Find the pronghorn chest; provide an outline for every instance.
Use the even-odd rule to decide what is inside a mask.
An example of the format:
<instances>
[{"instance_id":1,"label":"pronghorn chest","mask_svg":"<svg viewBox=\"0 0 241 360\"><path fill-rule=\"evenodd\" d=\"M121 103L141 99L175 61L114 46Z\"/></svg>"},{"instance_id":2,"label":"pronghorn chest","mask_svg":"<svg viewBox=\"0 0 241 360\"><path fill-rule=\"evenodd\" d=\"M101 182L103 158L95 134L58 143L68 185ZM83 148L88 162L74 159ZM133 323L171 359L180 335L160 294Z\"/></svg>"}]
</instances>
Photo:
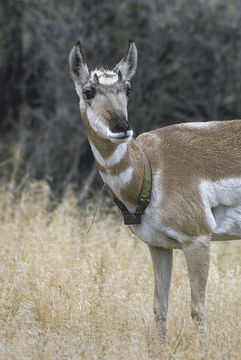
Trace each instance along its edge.
<instances>
[{"instance_id":1,"label":"pronghorn chest","mask_svg":"<svg viewBox=\"0 0 241 360\"><path fill-rule=\"evenodd\" d=\"M185 192L183 195L183 202L181 207L170 199L167 207L165 199L165 192L162 188L160 179L157 175L153 180L156 182L150 203L143 216L141 225L134 225L129 228L142 240L150 246L161 247L169 249L182 248L188 243L199 238L199 235L210 235L213 240L230 240L240 238L241 234L241 208L240 204L241 194L240 186L241 182L240 178L225 179L214 182L202 180L195 192L200 195L201 203L193 198L193 203L189 203L186 199ZM205 218L201 217L203 211ZM181 210L185 208L185 212Z\"/></svg>"},{"instance_id":2,"label":"pronghorn chest","mask_svg":"<svg viewBox=\"0 0 241 360\"><path fill-rule=\"evenodd\" d=\"M109 170L105 170L105 172L99 171L103 181L111 190L115 195L116 197L122 201L123 201L121 193L126 186L131 180L132 179L133 169L132 167L128 167L117 175L113 174L113 171Z\"/></svg>"},{"instance_id":3,"label":"pronghorn chest","mask_svg":"<svg viewBox=\"0 0 241 360\"><path fill-rule=\"evenodd\" d=\"M182 235L180 238L180 234L173 229L166 226L163 220L163 213L166 210L160 206L163 196L163 192L161 184L161 171L156 173L153 177L152 193L151 195L150 202L143 215L142 214L141 225L131 225L130 228L132 232L148 245L151 246L160 247L168 249L177 249L181 247L182 243Z\"/></svg>"},{"instance_id":4,"label":"pronghorn chest","mask_svg":"<svg viewBox=\"0 0 241 360\"><path fill-rule=\"evenodd\" d=\"M135 150L134 156L130 148L128 152L128 143L119 144L113 152L108 157L104 157L94 144L90 141L91 146L99 171L104 182L119 200L122 201L131 213L135 213L137 199L140 192L143 179L143 153ZM130 228L139 238L149 245L154 246L168 248L180 248L183 241L183 236L172 228L166 224L165 217L166 212L165 207L161 206L163 197L162 181L161 176L161 170L154 173L152 191L150 202L142 217L140 225L131 225Z\"/></svg>"}]
</instances>

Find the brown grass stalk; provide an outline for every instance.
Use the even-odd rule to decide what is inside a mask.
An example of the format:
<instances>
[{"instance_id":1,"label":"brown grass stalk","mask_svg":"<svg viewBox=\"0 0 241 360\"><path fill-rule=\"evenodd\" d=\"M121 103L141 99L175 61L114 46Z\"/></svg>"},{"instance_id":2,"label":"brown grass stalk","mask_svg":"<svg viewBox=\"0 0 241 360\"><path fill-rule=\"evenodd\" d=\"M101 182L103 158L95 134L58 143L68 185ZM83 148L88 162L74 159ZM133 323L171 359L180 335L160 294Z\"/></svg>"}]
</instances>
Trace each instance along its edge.
<instances>
[{"instance_id":1,"label":"brown grass stalk","mask_svg":"<svg viewBox=\"0 0 241 360\"><path fill-rule=\"evenodd\" d=\"M190 290L184 258L180 250L174 253L174 269L169 306L167 342L165 348L161 348L156 337L154 320L152 310L153 284L153 272L149 253L146 245L136 238L122 223L122 219L114 212L107 216L105 203L99 212L90 233L86 234L93 215L95 202L89 202L83 209L79 209L70 191L51 217L46 211L48 189L44 183L35 183L25 190L20 199L14 201L10 191L2 186L0 190L0 354L0 360L43 359L104 359L109 360L134 359L200 359L196 328L190 318ZM216 243L212 245L212 254L207 293L207 301L208 359L240 359L241 349L241 288L241 242Z\"/></svg>"}]
</instances>

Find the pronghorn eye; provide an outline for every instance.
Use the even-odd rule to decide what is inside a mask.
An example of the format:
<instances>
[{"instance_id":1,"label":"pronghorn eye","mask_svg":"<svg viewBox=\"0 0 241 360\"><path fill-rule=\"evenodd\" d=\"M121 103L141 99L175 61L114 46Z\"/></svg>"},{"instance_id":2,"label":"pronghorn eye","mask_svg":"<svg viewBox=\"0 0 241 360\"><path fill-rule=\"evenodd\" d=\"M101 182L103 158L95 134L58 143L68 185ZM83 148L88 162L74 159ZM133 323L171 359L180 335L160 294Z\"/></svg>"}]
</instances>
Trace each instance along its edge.
<instances>
[{"instance_id":1,"label":"pronghorn eye","mask_svg":"<svg viewBox=\"0 0 241 360\"><path fill-rule=\"evenodd\" d=\"M92 88L84 90L84 92L83 92L87 100L89 100L95 96L95 88L92 87Z\"/></svg>"}]
</instances>

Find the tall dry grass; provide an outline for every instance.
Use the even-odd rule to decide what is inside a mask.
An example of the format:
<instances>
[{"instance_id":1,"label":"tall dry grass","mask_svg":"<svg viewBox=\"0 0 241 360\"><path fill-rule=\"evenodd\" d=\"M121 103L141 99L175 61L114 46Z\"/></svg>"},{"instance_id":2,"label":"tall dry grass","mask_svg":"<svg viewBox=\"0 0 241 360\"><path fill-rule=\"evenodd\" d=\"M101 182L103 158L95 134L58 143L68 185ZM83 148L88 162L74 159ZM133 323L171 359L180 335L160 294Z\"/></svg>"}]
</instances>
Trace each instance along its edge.
<instances>
[{"instance_id":1,"label":"tall dry grass","mask_svg":"<svg viewBox=\"0 0 241 360\"><path fill-rule=\"evenodd\" d=\"M106 214L108 208L103 204L90 233L85 234L92 219L95 202L89 203L81 211L76 205L75 200L71 193L67 194L63 202L51 216L45 211L48 191L44 184L32 184L16 202L13 198L10 190L2 185L0 194L0 359L8 360L13 359L107 359L200 359L196 330L189 316L190 298L190 290L184 258L181 252L176 251L174 255L174 266L169 309L167 343L165 348L160 347L156 337L152 308L153 286L153 273L149 253L146 245L132 235L115 213ZM212 258L207 293L207 324L209 344L208 359L241 359L241 288L240 269L241 241L226 243L219 243L212 245Z\"/></svg>"}]
</instances>

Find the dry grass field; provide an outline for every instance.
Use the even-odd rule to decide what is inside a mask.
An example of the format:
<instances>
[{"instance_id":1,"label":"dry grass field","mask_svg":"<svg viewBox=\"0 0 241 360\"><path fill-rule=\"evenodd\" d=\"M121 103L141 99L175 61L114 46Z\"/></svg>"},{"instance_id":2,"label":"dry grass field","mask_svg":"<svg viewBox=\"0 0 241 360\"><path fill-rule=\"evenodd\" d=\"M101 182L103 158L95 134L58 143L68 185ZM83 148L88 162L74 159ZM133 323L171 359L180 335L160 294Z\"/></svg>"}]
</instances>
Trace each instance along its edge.
<instances>
[{"instance_id":1,"label":"dry grass field","mask_svg":"<svg viewBox=\"0 0 241 360\"><path fill-rule=\"evenodd\" d=\"M51 216L46 211L48 189L42 183L30 185L18 201L14 201L10 190L2 185L0 191L0 360L55 359L137 360L152 359L191 359L195 360L200 358L196 329L190 318L190 290L184 258L180 250L174 253L174 268L169 306L167 344L162 349L156 339L154 320L152 310L153 286L153 273L149 252L145 244L131 234L115 211L111 212L103 201L90 234L86 233L94 212L95 201L88 203L82 211L76 205L70 190L61 204ZM213 244L210 273L207 291L207 305L208 359L241 359L241 241Z\"/></svg>"}]
</instances>

